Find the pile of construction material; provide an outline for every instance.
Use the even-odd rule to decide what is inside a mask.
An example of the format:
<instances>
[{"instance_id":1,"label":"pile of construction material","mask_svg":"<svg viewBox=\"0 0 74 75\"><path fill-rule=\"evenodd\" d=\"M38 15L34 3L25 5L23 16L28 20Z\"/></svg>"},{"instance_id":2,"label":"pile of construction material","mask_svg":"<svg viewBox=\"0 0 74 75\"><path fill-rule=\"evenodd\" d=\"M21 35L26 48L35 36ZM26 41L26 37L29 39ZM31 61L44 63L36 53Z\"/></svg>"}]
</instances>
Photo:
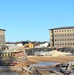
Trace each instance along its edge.
<instances>
[{"instance_id":1,"label":"pile of construction material","mask_svg":"<svg viewBox=\"0 0 74 75\"><path fill-rule=\"evenodd\" d=\"M66 52L62 52L55 50L51 51L43 52L45 51L35 52L35 56L72 56L72 53Z\"/></svg>"},{"instance_id":2,"label":"pile of construction material","mask_svg":"<svg viewBox=\"0 0 74 75\"><path fill-rule=\"evenodd\" d=\"M63 63L50 62L39 62L35 64L33 64L27 67L23 67L23 73L25 73L25 75L52 75L50 74L55 75L74 75L74 61L72 61L68 63L65 63L61 64Z\"/></svg>"},{"instance_id":3,"label":"pile of construction material","mask_svg":"<svg viewBox=\"0 0 74 75\"><path fill-rule=\"evenodd\" d=\"M27 60L27 56L25 52L22 48L14 47L13 48L5 50L0 50L0 66L14 66L19 63L24 62Z\"/></svg>"}]
</instances>

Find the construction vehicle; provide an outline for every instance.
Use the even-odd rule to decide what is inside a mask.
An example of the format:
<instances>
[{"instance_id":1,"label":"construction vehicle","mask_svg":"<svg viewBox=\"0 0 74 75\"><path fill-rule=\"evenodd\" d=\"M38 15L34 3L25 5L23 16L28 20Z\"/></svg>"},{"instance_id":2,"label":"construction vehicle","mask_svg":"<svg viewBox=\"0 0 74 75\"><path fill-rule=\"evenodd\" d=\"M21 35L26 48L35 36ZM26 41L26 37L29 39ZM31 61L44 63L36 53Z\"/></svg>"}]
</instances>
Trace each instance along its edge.
<instances>
[{"instance_id":1,"label":"construction vehicle","mask_svg":"<svg viewBox=\"0 0 74 75\"><path fill-rule=\"evenodd\" d=\"M34 48L34 45L32 43L28 43L28 44L23 45L23 48L27 49Z\"/></svg>"}]
</instances>

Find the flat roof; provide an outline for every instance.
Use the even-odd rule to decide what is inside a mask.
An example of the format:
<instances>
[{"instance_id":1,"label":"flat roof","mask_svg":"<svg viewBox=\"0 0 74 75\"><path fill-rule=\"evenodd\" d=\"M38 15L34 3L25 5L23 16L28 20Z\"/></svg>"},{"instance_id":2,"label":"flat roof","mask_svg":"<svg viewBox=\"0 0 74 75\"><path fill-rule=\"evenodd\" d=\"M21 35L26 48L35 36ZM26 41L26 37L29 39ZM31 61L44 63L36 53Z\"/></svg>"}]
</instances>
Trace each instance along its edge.
<instances>
[{"instance_id":1,"label":"flat roof","mask_svg":"<svg viewBox=\"0 0 74 75\"><path fill-rule=\"evenodd\" d=\"M73 29L74 27L74 26L70 26L68 27L62 27L50 29L48 30L52 30L63 29Z\"/></svg>"},{"instance_id":2,"label":"flat roof","mask_svg":"<svg viewBox=\"0 0 74 75\"><path fill-rule=\"evenodd\" d=\"M0 29L0 30L5 31L7 30L4 29Z\"/></svg>"}]
</instances>

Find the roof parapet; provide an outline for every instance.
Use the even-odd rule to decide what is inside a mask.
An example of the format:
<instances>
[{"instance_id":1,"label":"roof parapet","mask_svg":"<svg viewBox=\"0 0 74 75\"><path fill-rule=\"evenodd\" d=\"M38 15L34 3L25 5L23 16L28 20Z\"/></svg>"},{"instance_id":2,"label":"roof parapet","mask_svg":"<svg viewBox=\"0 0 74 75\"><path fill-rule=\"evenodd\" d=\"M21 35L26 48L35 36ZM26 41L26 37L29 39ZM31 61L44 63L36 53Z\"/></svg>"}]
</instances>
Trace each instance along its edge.
<instances>
[{"instance_id":1,"label":"roof parapet","mask_svg":"<svg viewBox=\"0 0 74 75\"><path fill-rule=\"evenodd\" d=\"M49 30L53 30L62 29L69 29L74 28L74 26L70 26L68 27L61 27L49 29Z\"/></svg>"}]
</instances>

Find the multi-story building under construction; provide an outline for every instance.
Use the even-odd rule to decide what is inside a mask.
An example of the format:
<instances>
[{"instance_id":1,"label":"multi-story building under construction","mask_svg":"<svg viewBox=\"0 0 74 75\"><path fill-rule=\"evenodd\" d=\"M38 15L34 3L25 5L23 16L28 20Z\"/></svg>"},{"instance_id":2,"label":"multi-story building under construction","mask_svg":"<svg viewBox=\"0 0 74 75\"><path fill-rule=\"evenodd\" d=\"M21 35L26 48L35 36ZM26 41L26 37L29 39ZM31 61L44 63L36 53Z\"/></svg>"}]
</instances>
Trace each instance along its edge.
<instances>
[{"instance_id":1,"label":"multi-story building under construction","mask_svg":"<svg viewBox=\"0 0 74 75\"><path fill-rule=\"evenodd\" d=\"M74 26L72 27L63 27L50 29L49 28L50 32L50 47L58 47L56 48L61 47L74 47Z\"/></svg>"}]
</instances>

